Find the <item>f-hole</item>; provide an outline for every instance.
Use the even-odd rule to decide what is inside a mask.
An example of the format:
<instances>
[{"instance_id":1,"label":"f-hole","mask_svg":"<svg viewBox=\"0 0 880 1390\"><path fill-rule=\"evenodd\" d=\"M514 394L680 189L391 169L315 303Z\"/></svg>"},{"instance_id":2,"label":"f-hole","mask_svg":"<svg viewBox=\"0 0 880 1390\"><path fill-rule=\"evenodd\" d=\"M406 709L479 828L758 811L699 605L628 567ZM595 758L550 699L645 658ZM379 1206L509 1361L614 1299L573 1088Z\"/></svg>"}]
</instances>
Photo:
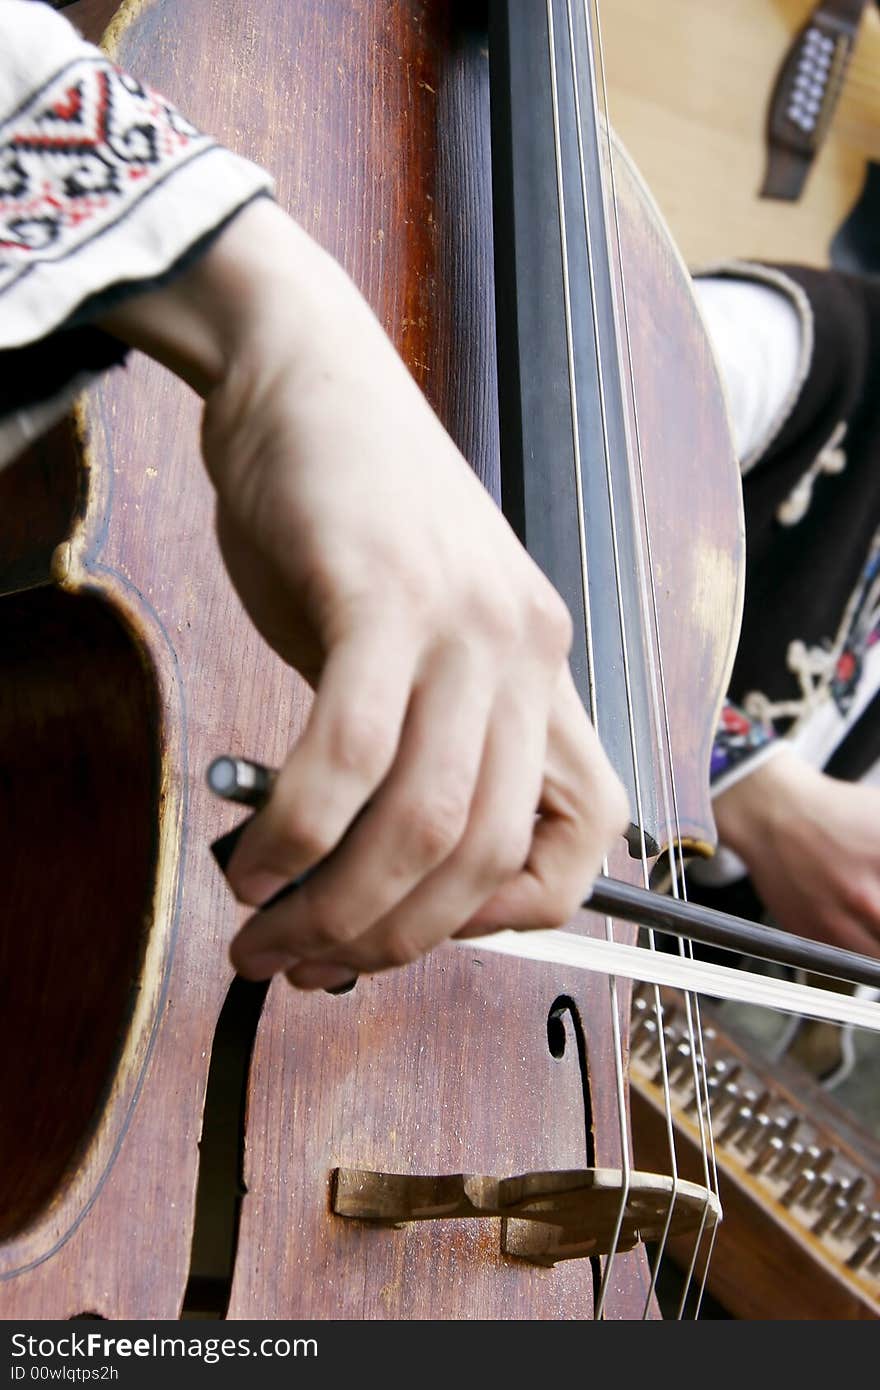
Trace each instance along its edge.
<instances>
[{"instance_id":1,"label":"f-hole","mask_svg":"<svg viewBox=\"0 0 880 1390\"><path fill-rule=\"evenodd\" d=\"M181 1311L182 1319L225 1319L231 1294L237 1253L242 1203L247 1193L244 1171L244 1159L248 1093L255 1041L269 985L234 976L216 1025L204 1104L189 1275ZM328 993L341 994L350 992L357 982L353 981Z\"/></svg>"},{"instance_id":2,"label":"f-hole","mask_svg":"<svg viewBox=\"0 0 880 1390\"><path fill-rule=\"evenodd\" d=\"M549 1050L554 1059L564 1058L567 1046L566 1015L573 1036L577 1052L584 1106L585 1126L585 1161L587 1167L596 1167L595 1143L593 1129L593 1117L586 1038L576 1003L569 996L559 996L550 1008L547 1020L547 1037Z\"/></svg>"},{"instance_id":3,"label":"f-hole","mask_svg":"<svg viewBox=\"0 0 880 1390\"><path fill-rule=\"evenodd\" d=\"M182 1319L225 1319L232 1290L239 1235L242 1202L247 1193L244 1172L244 1157L248 1094L252 1056L269 982L250 982L236 975L231 983L215 1029L203 1114L189 1275L181 1311ZM225 871L247 822L245 820L210 846L218 866ZM265 907L270 907L297 890L300 879L277 893ZM333 995L348 994L357 983L356 979L326 993Z\"/></svg>"},{"instance_id":4,"label":"f-hole","mask_svg":"<svg viewBox=\"0 0 880 1390\"><path fill-rule=\"evenodd\" d=\"M232 981L216 1026L204 1106L189 1277L180 1314L184 1319L225 1318L232 1287L242 1201L247 1192L244 1180L244 1141L250 1068L256 1034L268 989L268 982L250 982L237 975Z\"/></svg>"},{"instance_id":5,"label":"f-hole","mask_svg":"<svg viewBox=\"0 0 880 1390\"><path fill-rule=\"evenodd\" d=\"M585 1131L585 1164L589 1169L596 1166L593 1108L591 1094L588 1054L585 1034L576 1004L569 996L561 995L553 1003L547 1016L547 1041L551 1056L558 1060L564 1057L568 1041L566 1018L576 1046L584 1109ZM595 1297L601 1285L602 1273L601 1262L598 1256L592 1256L590 1262Z\"/></svg>"}]
</instances>

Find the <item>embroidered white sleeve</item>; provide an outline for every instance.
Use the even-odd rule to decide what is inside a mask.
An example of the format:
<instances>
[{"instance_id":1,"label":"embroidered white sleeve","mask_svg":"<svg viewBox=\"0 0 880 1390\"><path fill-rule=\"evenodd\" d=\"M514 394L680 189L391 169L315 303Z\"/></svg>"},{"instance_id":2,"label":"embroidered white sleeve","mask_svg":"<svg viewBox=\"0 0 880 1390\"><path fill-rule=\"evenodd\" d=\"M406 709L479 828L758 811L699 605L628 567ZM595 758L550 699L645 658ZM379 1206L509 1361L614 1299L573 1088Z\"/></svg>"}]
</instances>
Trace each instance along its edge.
<instances>
[{"instance_id":1,"label":"embroidered white sleeve","mask_svg":"<svg viewBox=\"0 0 880 1390\"><path fill-rule=\"evenodd\" d=\"M694 285L728 397L737 455L740 461L754 456L776 432L780 418L791 409L801 371L803 332L796 307L782 290L745 278L710 278L695 279Z\"/></svg>"},{"instance_id":2,"label":"embroidered white sleeve","mask_svg":"<svg viewBox=\"0 0 880 1390\"><path fill-rule=\"evenodd\" d=\"M45 337L87 299L116 283L152 279L169 269L186 250L257 194L272 188L269 174L200 133L161 95L117 68L49 7L24 0L0 0L0 348L16 347Z\"/></svg>"}]
</instances>

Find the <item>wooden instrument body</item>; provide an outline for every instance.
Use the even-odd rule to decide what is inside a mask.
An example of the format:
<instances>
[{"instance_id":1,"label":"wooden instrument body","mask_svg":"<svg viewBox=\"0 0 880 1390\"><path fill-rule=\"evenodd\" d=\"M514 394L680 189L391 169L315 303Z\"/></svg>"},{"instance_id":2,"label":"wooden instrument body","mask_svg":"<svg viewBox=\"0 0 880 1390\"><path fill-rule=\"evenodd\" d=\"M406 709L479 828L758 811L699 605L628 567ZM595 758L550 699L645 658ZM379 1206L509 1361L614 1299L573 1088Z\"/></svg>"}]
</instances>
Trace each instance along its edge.
<instances>
[{"instance_id":1,"label":"wooden instrument body","mask_svg":"<svg viewBox=\"0 0 880 1390\"><path fill-rule=\"evenodd\" d=\"M735 257L827 265L831 240L859 198L865 179L867 161L880 153L880 80L869 77L880 70L880 15L868 5L839 106L798 201L791 204L759 197L765 174L767 109L777 72L791 42L815 8L811 0L736 0L736 4L678 0L658 5L649 0L609 0L602 8L611 109L615 128L644 175L688 264L697 268Z\"/></svg>"},{"instance_id":2,"label":"wooden instrument body","mask_svg":"<svg viewBox=\"0 0 880 1390\"><path fill-rule=\"evenodd\" d=\"M231 817L204 789L204 767L221 750L279 763L306 718L310 694L253 633L221 568L213 538L211 490L197 458L198 401L156 365L139 358L88 396L76 449L2 476L4 518L16 516L0 604L0 641L18 624L29 632L0 703L0 726L19 812L6 828L20 871L4 888L4 943L15 965L15 991L3 1019L4 1091L33 1119L12 1142L13 1185L0 1246L0 1305L3 1317L177 1318L187 1284L201 1117L215 1025L231 977L225 953L237 912L207 850ZM592 1128L598 1165L620 1166L622 1141L610 1055L612 1006L626 1035L629 990L621 983L615 1007L606 980L450 947L407 969L365 980L340 998L272 986L256 1039L243 1144L245 1184L229 1318L568 1318L592 1315L592 1271L586 1259L544 1270L500 1254L498 1223L431 1222L394 1231L345 1222L329 1212L330 1171L338 1165L413 1173L470 1172L503 1175L584 1165L586 1127ZM215 5L204 0L125 5L106 41L116 60L178 101L198 124L276 173L278 199L348 267L481 479L498 496L486 46L445 3ZM740 604L741 513L726 421L710 356L681 263L665 241L643 188L621 162L618 188L645 468L680 817L690 838L712 838L706 783L709 740L732 656ZM606 1315L640 1317L648 1285L644 1256L639 1251L617 1257ZM66 1126L53 1171L34 1178L60 1115ZM591 1104L588 1119L573 1018L585 1037ZM547 1042L553 1012L568 1030L564 1056ZM45 844L46 784L52 788L51 822L67 828ZM54 529L37 523L67 480ZM29 1035L26 1085L14 1055ZM638 878L623 849L612 871ZM100 1049L89 1029L80 1018L103 1020ZM604 923L584 914L581 930L604 933ZM30 882L44 873L49 890L35 897Z\"/></svg>"}]
</instances>

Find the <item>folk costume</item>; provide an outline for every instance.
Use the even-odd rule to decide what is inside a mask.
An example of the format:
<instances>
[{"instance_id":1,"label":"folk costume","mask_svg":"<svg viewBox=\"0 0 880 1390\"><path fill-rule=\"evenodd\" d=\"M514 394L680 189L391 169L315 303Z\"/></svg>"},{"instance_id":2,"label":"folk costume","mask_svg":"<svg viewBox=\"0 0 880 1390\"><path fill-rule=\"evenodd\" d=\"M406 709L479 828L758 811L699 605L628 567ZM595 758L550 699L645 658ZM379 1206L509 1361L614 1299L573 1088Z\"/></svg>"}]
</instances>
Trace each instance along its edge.
<instances>
[{"instance_id":1,"label":"folk costume","mask_svg":"<svg viewBox=\"0 0 880 1390\"><path fill-rule=\"evenodd\" d=\"M730 393L744 482L747 552L744 619L730 690L714 746L712 774L716 793L725 789L784 746L834 777L880 783L880 469L880 287L870 280L830 271L733 263L697 281L697 289ZM726 852L694 872L700 883L722 885L744 877L744 865ZM754 907L747 884L744 894L711 903L751 915ZM750 423L751 437L736 429L736 415ZM763 303L739 303L745 288Z\"/></svg>"}]
</instances>

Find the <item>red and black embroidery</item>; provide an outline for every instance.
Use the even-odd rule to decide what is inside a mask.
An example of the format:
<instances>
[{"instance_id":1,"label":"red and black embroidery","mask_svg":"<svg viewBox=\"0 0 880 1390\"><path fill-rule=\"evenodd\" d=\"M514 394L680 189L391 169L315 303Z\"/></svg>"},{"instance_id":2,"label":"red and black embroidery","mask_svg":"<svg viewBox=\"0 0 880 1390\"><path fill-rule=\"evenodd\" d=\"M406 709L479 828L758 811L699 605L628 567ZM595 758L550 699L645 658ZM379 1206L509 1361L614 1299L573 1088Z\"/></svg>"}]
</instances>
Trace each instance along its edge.
<instances>
[{"instance_id":1,"label":"red and black embroidery","mask_svg":"<svg viewBox=\"0 0 880 1390\"><path fill-rule=\"evenodd\" d=\"M854 702L863 673L865 659L869 651L880 643L880 533L878 531L856 593L850 605L850 622L835 662L830 682L830 694L842 715L846 715Z\"/></svg>"},{"instance_id":2,"label":"red and black embroidery","mask_svg":"<svg viewBox=\"0 0 880 1390\"><path fill-rule=\"evenodd\" d=\"M35 262L62 259L119 221L174 170L215 145L156 92L98 57L77 59L35 93L0 126L0 294L19 280Z\"/></svg>"}]
</instances>

